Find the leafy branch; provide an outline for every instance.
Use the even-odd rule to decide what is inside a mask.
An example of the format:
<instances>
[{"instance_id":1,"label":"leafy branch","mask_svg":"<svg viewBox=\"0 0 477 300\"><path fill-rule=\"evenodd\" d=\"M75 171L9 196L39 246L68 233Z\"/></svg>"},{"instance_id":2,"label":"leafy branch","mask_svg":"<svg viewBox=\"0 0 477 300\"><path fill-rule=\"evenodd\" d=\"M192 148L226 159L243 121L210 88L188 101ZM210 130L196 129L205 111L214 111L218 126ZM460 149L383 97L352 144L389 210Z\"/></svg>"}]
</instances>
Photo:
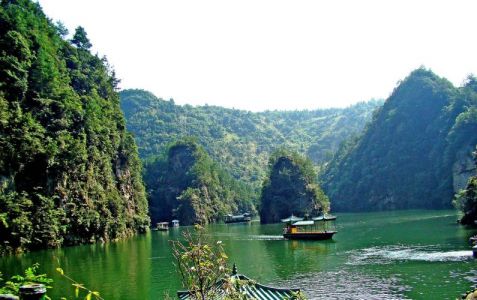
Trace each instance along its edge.
<instances>
[{"instance_id":1,"label":"leafy branch","mask_svg":"<svg viewBox=\"0 0 477 300\"><path fill-rule=\"evenodd\" d=\"M89 300L91 300L93 296L95 298L93 299L105 300L99 295L101 294L97 291L90 290L90 289L84 286L85 285L76 281L72 278L65 274L63 269L59 267L55 269L60 275L72 283L72 285L75 289L75 297L79 299L80 293L81 291L85 291L86 295L84 299ZM68 298L63 297L62 300L66 300Z\"/></svg>"}]
</instances>

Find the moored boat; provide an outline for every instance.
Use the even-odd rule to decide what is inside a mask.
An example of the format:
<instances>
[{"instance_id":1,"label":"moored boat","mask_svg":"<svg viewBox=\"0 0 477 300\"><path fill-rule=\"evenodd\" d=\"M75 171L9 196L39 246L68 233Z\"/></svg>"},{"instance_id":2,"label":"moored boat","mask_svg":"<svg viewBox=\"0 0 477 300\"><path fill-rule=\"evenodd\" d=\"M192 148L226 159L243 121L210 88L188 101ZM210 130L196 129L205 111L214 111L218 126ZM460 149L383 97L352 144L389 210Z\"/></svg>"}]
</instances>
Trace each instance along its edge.
<instances>
[{"instance_id":1,"label":"moored boat","mask_svg":"<svg viewBox=\"0 0 477 300\"><path fill-rule=\"evenodd\" d=\"M156 223L156 228L153 230L160 231L168 231L169 227L169 223L167 222L158 222L160 223Z\"/></svg>"},{"instance_id":2,"label":"moored boat","mask_svg":"<svg viewBox=\"0 0 477 300\"><path fill-rule=\"evenodd\" d=\"M244 214L234 215L229 214L224 217L224 222L227 223L243 223L250 222L251 220L251 215L248 213L242 213Z\"/></svg>"}]
</instances>

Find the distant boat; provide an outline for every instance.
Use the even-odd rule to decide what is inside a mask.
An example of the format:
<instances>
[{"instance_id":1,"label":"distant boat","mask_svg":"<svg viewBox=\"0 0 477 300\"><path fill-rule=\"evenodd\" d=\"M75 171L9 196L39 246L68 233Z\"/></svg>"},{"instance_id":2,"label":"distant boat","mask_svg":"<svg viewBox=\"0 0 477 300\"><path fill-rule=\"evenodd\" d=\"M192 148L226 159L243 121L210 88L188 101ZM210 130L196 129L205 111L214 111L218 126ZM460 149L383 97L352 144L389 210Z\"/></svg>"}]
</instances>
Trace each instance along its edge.
<instances>
[{"instance_id":1,"label":"distant boat","mask_svg":"<svg viewBox=\"0 0 477 300\"><path fill-rule=\"evenodd\" d=\"M167 222L158 222L160 223L156 223L156 227L152 230L161 231L168 231L169 227L169 223Z\"/></svg>"},{"instance_id":2,"label":"distant boat","mask_svg":"<svg viewBox=\"0 0 477 300\"><path fill-rule=\"evenodd\" d=\"M283 229L283 234L284 238L288 239L309 240L324 240L331 239L336 232L338 231L334 230L330 230L327 225L327 221L331 221L337 218L333 216L329 217L323 216L314 218L311 220L303 220L303 218L299 218L292 215L288 218L281 220L288 225Z\"/></svg>"},{"instance_id":3,"label":"distant boat","mask_svg":"<svg viewBox=\"0 0 477 300\"><path fill-rule=\"evenodd\" d=\"M171 221L171 227L179 227L179 220L178 220L175 219Z\"/></svg>"},{"instance_id":4,"label":"distant boat","mask_svg":"<svg viewBox=\"0 0 477 300\"><path fill-rule=\"evenodd\" d=\"M303 218L297 217L292 214L290 217L283 219L281 219L281 222L285 223L294 222L301 221L305 219Z\"/></svg>"},{"instance_id":5,"label":"distant boat","mask_svg":"<svg viewBox=\"0 0 477 300\"><path fill-rule=\"evenodd\" d=\"M251 220L251 215L248 213L242 213L244 214L234 215L229 214L224 217L224 222L227 223L241 223L250 222Z\"/></svg>"}]
</instances>

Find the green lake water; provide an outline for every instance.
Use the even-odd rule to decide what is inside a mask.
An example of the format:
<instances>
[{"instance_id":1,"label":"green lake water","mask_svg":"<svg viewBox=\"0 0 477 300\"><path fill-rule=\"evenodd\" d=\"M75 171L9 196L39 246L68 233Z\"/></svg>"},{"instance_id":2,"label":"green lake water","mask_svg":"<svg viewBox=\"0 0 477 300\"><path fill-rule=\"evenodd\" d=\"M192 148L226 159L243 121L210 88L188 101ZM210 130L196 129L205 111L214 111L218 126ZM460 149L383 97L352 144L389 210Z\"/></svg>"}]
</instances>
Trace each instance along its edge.
<instances>
[{"instance_id":1,"label":"green lake water","mask_svg":"<svg viewBox=\"0 0 477 300\"><path fill-rule=\"evenodd\" d=\"M261 225L257 222L250 224L212 225L205 228L212 240L222 240L231 263L236 263L240 272L262 283L283 287L300 287L310 299L454 299L477 283L477 261L472 258L468 238L476 232L456 224L457 214L453 211L400 211L393 212L338 214L337 226L338 232L331 241L288 241L281 237L282 228L281 224ZM64 296L70 297L75 294L69 284L55 273L55 268L60 265L68 275L94 290L99 290L105 299L162 299L167 291L172 295L181 287L179 278L175 271L169 240L180 238L182 232L190 227L172 228L169 232L151 232L122 242L71 247L55 250L42 251L0 258L0 269L5 277L17 273L36 262L41 263L41 269L55 280L55 288L48 293L54 300Z\"/></svg>"}]
</instances>

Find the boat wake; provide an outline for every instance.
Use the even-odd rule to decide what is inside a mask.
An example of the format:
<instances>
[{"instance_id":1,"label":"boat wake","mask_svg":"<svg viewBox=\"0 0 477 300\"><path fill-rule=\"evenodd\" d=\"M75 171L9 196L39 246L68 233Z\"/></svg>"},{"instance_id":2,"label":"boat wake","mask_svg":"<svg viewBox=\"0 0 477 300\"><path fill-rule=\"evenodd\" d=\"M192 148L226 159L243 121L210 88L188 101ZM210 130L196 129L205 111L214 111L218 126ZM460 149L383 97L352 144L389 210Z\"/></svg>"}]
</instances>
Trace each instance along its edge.
<instances>
[{"instance_id":1,"label":"boat wake","mask_svg":"<svg viewBox=\"0 0 477 300\"><path fill-rule=\"evenodd\" d=\"M283 236L279 235L251 235L247 237L242 240L283 240L284 238Z\"/></svg>"},{"instance_id":2,"label":"boat wake","mask_svg":"<svg viewBox=\"0 0 477 300\"><path fill-rule=\"evenodd\" d=\"M463 261L472 258L472 251L463 250L457 251L444 251L432 250L432 247L426 246L411 246L394 245L396 246L372 247L358 250L350 251L349 260L347 264L353 265L376 264L387 264L395 262L397 260L402 260L423 261L434 262Z\"/></svg>"},{"instance_id":3,"label":"boat wake","mask_svg":"<svg viewBox=\"0 0 477 300\"><path fill-rule=\"evenodd\" d=\"M347 270L341 270L337 271L325 271L301 276L294 278L289 282L285 282L279 285L299 287L304 292L308 299L365 299L369 300L378 299L406 299L404 292L409 291L410 287L402 285L398 277L385 278L354 272Z\"/></svg>"}]
</instances>

